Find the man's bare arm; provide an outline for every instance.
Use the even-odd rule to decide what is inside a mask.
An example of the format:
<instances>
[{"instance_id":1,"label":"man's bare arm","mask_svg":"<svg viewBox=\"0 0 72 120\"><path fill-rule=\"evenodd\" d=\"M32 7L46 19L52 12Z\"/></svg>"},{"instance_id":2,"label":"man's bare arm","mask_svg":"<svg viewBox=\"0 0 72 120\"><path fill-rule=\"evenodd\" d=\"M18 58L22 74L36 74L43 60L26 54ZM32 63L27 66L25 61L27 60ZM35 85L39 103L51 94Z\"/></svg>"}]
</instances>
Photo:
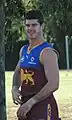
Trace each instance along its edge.
<instances>
[{"instance_id":1,"label":"man's bare arm","mask_svg":"<svg viewBox=\"0 0 72 120\"><path fill-rule=\"evenodd\" d=\"M35 95L35 96L31 98L32 103L34 104L46 98L52 94L52 93L58 89L59 85L59 70L58 66L57 57L56 53L50 49L48 50L47 48L42 54L43 63L46 77L48 81L46 85L42 88L40 92Z\"/></svg>"},{"instance_id":2,"label":"man's bare arm","mask_svg":"<svg viewBox=\"0 0 72 120\"><path fill-rule=\"evenodd\" d=\"M12 87L12 88L16 87L19 88L21 84L21 80L20 76L21 78L20 73L20 60L19 60L14 72L13 76ZM22 53L22 49L23 51L24 45L20 50L19 55L19 59L21 59Z\"/></svg>"},{"instance_id":3,"label":"man's bare arm","mask_svg":"<svg viewBox=\"0 0 72 120\"><path fill-rule=\"evenodd\" d=\"M14 72L13 79L12 83L13 81L12 86L12 97L13 101L16 105L21 104L21 98L20 100L21 92L19 89L20 85L21 85L20 74L20 70L19 61Z\"/></svg>"},{"instance_id":4,"label":"man's bare arm","mask_svg":"<svg viewBox=\"0 0 72 120\"><path fill-rule=\"evenodd\" d=\"M18 89L20 86L20 82L21 84L20 77L20 72L19 61L16 67L13 75L12 88L16 86Z\"/></svg>"},{"instance_id":5,"label":"man's bare arm","mask_svg":"<svg viewBox=\"0 0 72 120\"><path fill-rule=\"evenodd\" d=\"M17 65L13 75L12 88L12 95L13 101L15 104L19 104L17 103L21 104L22 100L21 102L21 90L20 92L19 88L21 85L21 81L20 68L20 59ZM20 51L20 55L19 55L21 59L22 52L23 46Z\"/></svg>"}]
</instances>

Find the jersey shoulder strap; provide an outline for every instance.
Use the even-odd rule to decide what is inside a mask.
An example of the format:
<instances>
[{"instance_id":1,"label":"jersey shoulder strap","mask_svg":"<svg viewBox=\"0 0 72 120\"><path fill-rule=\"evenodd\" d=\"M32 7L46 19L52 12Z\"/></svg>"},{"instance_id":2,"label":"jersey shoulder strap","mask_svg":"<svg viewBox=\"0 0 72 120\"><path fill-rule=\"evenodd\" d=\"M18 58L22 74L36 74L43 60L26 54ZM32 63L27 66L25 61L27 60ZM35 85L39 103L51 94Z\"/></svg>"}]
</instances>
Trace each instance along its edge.
<instances>
[{"instance_id":1,"label":"jersey shoulder strap","mask_svg":"<svg viewBox=\"0 0 72 120\"><path fill-rule=\"evenodd\" d=\"M23 51L29 46L27 45L23 45L25 46L21 47L19 54L19 58L21 58L23 54Z\"/></svg>"}]
</instances>

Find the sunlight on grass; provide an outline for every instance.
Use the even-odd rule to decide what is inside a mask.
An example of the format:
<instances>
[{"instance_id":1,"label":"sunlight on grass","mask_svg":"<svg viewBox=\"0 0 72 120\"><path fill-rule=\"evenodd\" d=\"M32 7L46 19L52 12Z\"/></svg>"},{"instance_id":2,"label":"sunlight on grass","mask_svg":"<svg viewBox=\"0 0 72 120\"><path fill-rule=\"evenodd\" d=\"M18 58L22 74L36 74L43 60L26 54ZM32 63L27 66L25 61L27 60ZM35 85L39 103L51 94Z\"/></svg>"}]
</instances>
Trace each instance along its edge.
<instances>
[{"instance_id":1,"label":"sunlight on grass","mask_svg":"<svg viewBox=\"0 0 72 120\"><path fill-rule=\"evenodd\" d=\"M61 69L60 74L60 83L59 88L54 94L56 98L58 105L60 117L63 119L61 120L72 120L72 71L67 71L63 70L63 72ZM18 108L18 106L14 105L12 99L11 92L12 84L12 80L13 72L7 72L5 73L6 77L6 98L7 112L7 117L8 119L6 120L10 120L14 119L12 120L17 120L16 113L16 112Z\"/></svg>"},{"instance_id":2,"label":"sunlight on grass","mask_svg":"<svg viewBox=\"0 0 72 120\"><path fill-rule=\"evenodd\" d=\"M59 111L60 115L62 119L63 120L72 120L72 111L71 113L72 109L72 71L60 71L60 83L59 88L54 94L58 103Z\"/></svg>"}]
</instances>

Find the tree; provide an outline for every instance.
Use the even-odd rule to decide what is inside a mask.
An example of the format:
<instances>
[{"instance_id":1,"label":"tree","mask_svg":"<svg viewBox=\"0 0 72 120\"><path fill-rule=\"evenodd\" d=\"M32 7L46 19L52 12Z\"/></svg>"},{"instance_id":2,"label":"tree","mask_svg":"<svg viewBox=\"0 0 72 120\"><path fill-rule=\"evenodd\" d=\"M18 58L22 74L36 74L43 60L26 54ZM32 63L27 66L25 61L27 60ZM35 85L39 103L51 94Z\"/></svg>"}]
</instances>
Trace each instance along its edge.
<instances>
[{"instance_id":1,"label":"tree","mask_svg":"<svg viewBox=\"0 0 72 120\"><path fill-rule=\"evenodd\" d=\"M21 0L6 0L5 3L4 9L5 13L5 18L6 16L5 21L6 21L5 24L5 45L7 46L8 43L8 47L6 47L6 51L11 51L12 52L13 51L13 47L16 41L26 39L25 34L24 35L25 31L23 22L24 20L25 8L24 7Z\"/></svg>"},{"instance_id":2,"label":"tree","mask_svg":"<svg viewBox=\"0 0 72 120\"><path fill-rule=\"evenodd\" d=\"M15 63L12 61L13 64L9 65L11 64L9 64L10 62L8 61L11 61L15 54L15 48L14 48L16 44L16 42L23 40L26 40L26 37L24 23L23 24L24 20L25 9L21 0L5 0L4 8L5 14L5 44L4 42L5 46L5 64L6 62L5 66L6 70L10 69L9 70L14 70L17 60L15 59L16 57L14 59ZM11 65L14 67L11 69ZM17 52L16 54L18 54ZM14 64L14 66L12 65Z\"/></svg>"},{"instance_id":3,"label":"tree","mask_svg":"<svg viewBox=\"0 0 72 120\"><path fill-rule=\"evenodd\" d=\"M6 120L6 108L5 95L5 69L4 62L5 64L5 59L4 56L5 58L4 54L5 56L4 51L4 24L5 20L4 22L4 16L3 5L3 1L1 0L0 3L0 120Z\"/></svg>"}]
</instances>

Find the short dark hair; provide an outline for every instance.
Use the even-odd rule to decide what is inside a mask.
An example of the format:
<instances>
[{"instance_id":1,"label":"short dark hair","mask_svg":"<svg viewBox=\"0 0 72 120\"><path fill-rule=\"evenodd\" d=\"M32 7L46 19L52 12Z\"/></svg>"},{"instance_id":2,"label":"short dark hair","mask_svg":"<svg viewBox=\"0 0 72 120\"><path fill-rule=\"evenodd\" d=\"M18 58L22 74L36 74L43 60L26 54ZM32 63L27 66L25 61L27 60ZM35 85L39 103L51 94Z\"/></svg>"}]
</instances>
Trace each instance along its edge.
<instances>
[{"instance_id":1,"label":"short dark hair","mask_svg":"<svg viewBox=\"0 0 72 120\"><path fill-rule=\"evenodd\" d=\"M28 19L38 19L38 21L40 24L41 26L44 21L44 18L42 12L39 10L31 10L29 11L25 14L25 20Z\"/></svg>"}]
</instances>

